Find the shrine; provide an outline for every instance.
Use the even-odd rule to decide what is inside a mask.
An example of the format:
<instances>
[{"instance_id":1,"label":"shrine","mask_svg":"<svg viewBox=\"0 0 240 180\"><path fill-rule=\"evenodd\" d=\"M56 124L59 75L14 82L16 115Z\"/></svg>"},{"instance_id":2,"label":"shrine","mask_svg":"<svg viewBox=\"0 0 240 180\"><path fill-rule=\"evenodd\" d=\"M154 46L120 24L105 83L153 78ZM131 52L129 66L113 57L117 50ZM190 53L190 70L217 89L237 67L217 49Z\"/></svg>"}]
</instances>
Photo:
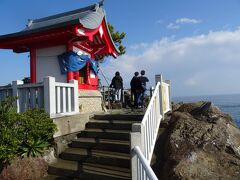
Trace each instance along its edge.
<instances>
[{"instance_id":1,"label":"shrine","mask_svg":"<svg viewBox=\"0 0 240 180\"><path fill-rule=\"evenodd\" d=\"M42 81L44 77L49 76L55 77L57 82L68 82L73 79L78 81L78 86L80 90L97 90L98 85L97 64L99 60L105 56L111 55L115 58L120 54L112 39L108 28L105 11L102 7L103 5L103 0L102 2L83 8L39 19L29 20L24 30L14 33L0 36L0 49L11 49L16 53L30 52L30 75L31 83L37 83Z\"/></svg>"}]
</instances>

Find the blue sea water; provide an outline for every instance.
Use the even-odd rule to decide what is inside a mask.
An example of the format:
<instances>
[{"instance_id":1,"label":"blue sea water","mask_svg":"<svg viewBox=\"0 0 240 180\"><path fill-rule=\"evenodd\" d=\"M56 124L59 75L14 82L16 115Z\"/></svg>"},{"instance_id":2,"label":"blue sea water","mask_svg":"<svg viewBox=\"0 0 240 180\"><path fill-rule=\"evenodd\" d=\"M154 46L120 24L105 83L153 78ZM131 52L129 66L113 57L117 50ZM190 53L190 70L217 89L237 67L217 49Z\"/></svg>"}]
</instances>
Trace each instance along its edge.
<instances>
[{"instance_id":1,"label":"blue sea water","mask_svg":"<svg viewBox=\"0 0 240 180\"><path fill-rule=\"evenodd\" d=\"M188 102L205 101L210 101L215 105L219 107L221 111L222 111L229 114L234 120L238 126L239 128L240 126L240 94L233 94L229 95L219 95L201 96L194 96L178 97L174 97L173 99L174 103L181 102Z\"/></svg>"}]
</instances>

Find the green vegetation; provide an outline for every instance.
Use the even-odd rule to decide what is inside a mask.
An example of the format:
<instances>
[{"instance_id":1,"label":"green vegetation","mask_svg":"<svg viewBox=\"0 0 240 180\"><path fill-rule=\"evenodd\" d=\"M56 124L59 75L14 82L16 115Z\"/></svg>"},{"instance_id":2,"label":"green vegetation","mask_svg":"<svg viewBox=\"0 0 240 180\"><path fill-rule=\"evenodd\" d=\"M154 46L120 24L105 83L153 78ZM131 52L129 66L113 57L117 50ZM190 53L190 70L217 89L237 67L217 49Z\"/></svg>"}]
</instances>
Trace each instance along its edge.
<instances>
[{"instance_id":1,"label":"green vegetation","mask_svg":"<svg viewBox=\"0 0 240 180\"><path fill-rule=\"evenodd\" d=\"M42 110L36 109L31 109L23 113L17 113L15 109L13 108L13 104L16 98L8 98L0 103L0 162L4 163L8 162L13 159L17 156L32 156L34 157L42 154L45 148L48 147L52 140L53 135L56 129L56 126L46 113Z\"/></svg>"},{"instance_id":2,"label":"green vegetation","mask_svg":"<svg viewBox=\"0 0 240 180\"><path fill-rule=\"evenodd\" d=\"M120 55L122 55L126 53L126 47L122 45L122 40L126 37L126 33L124 32L115 31L114 27L109 23L108 22L108 27L112 38L116 46L119 50L120 51Z\"/></svg>"},{"instance_id":3,"label":"green vegetation","mask_svg":"<svg viewBox=\"0 0 240 180\"><path fill-rule=\"evenodd\" d=\"M45 148L49 146L49 143L48 143L44 141L39 139L38 140L32 139L34 140L29 140L23 143L20 148L19 150L19 154L22 156L27 157L37 157L39 155L43 154L45 149Z\"/></svg>"}]
</instances>

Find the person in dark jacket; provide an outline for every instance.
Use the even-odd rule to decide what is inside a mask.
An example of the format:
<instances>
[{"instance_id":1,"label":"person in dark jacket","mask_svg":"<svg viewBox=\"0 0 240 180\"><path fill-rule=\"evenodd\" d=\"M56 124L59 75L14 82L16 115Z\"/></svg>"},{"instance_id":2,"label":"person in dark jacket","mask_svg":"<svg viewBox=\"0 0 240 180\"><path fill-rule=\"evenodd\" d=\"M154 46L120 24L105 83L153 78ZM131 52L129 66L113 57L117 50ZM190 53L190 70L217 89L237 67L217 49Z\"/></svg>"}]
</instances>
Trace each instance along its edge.
<instances>
[{"instance_id":1,"label":"person in dark jacket","mask_svg":"<svg viewBox=\"0 0 240 180\"><path fill-rule=\"evenodd\" d=\"M143 106L144 96L145 98L147 88L146 87L146 83L150 81L149 80L145 75L145 71L143 69L141 72L141 77L140 75L139 79L141 83L141 86L142 90L138 98L138 104L139 106Z\"/></svg>"},{"instance_id":2,"label":"person in dark jacket","mask_svg":"<svg viewBox=\"0 0 240 180\"><path fill-rule=\"evenodd\" d=\"M117 103L118 102L121 100L121 94L123 87L123 81L122 77L121 77L119 72L118 71L114 74L116 75L114 76L110 85L110 87L114 88L114 95L115 95L114 99Z\"/></svg>"},{"instance_id":3,"label":"person in dark jacket","mask_svg":"<svg viewBox=\"0 0 240 180\"><path fill-rule=\"evenodd\" d=\"M134 103L134 107L138 107L138 97L140 93L141 89L141 84L140 80L138 76L139 74L140 73L136 72L135 71L134 76L131 81L130 83L131 89L131 99Z\"/></svg>"}]
</instances>

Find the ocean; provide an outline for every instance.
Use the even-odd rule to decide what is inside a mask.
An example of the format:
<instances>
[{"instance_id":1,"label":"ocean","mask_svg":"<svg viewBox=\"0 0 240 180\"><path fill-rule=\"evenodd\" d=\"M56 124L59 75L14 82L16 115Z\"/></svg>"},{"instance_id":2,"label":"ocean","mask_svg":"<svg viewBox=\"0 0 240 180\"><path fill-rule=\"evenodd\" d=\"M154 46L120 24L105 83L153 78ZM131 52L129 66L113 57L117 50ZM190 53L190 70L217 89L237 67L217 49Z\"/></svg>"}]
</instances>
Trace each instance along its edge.
<instances>
[{"instance_id":1,"label":"ocean","mask_svg":"<svg viewBox=\"0 0 240 180\"><path fill-rule=\"evenodd\" d=\"M181 102L188 102L205 101L210 101L215 105L220 108L220 110L231 115L231 116L238 126L239 128L240 126L240 94L232 94L230 95L218 95L200 96L194 96L178 97L174 97L173 100L174 103Z\"/></svg>"}]
</instances>

